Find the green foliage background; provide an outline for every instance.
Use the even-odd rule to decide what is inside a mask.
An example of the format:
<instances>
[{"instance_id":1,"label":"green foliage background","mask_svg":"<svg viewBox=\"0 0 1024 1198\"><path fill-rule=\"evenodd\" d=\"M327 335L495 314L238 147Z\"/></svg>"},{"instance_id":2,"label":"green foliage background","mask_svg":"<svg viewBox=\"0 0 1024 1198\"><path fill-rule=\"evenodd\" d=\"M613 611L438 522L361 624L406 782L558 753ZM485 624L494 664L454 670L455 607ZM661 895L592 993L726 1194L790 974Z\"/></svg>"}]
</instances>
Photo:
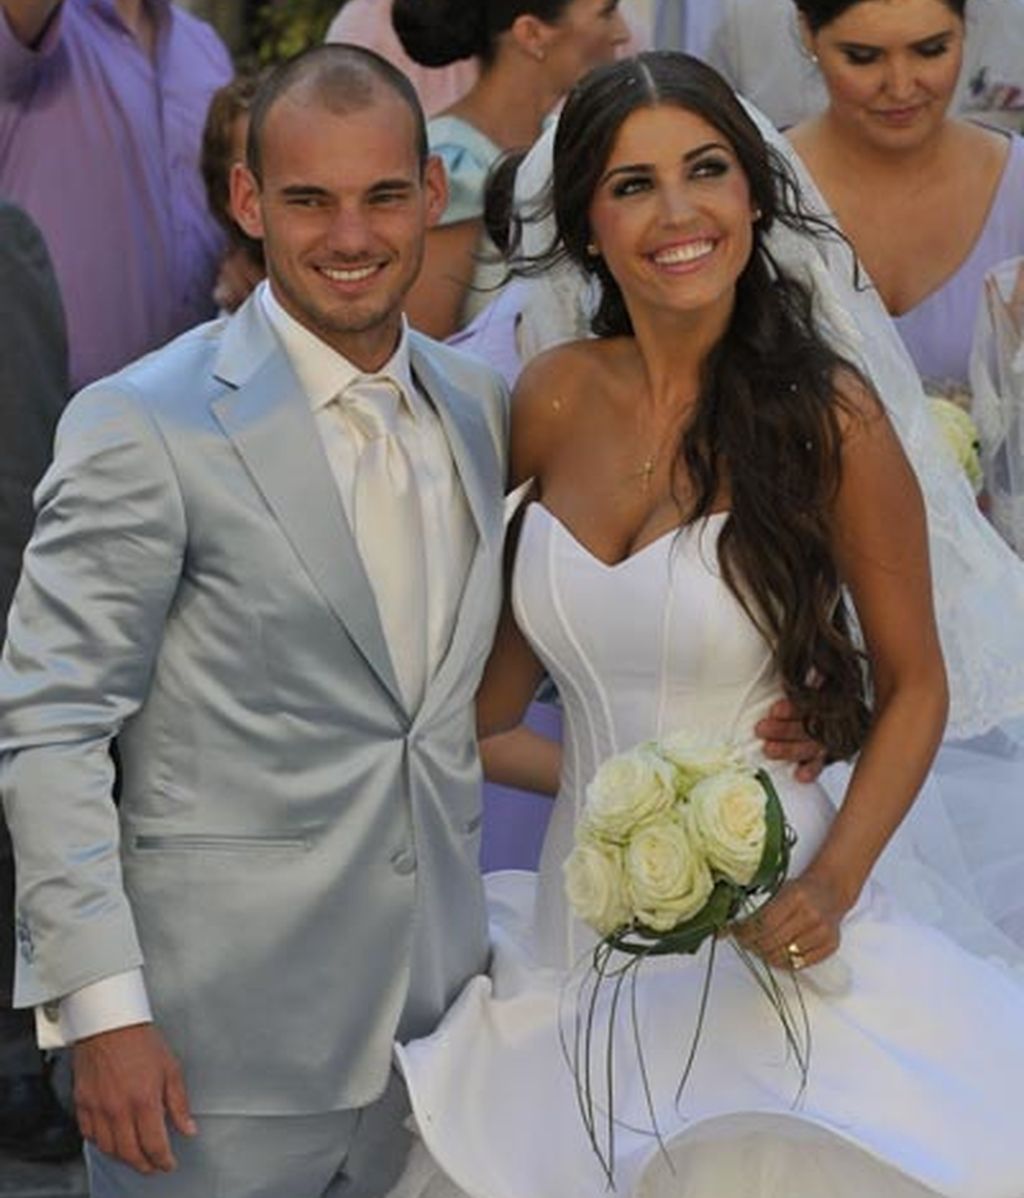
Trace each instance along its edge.
<instances>
[{"instance_id":1,"label":"green foliage background","mask_svg":"<svg viewBox=\"0 0 1024 1198\"><path fill-rule=\"evenodd\" d=\"M259 65L273 64L323 41L328 27L341 6L340 0L267 0L255 13L251 35L251 55Z\"/></svg>"}]
</instances>

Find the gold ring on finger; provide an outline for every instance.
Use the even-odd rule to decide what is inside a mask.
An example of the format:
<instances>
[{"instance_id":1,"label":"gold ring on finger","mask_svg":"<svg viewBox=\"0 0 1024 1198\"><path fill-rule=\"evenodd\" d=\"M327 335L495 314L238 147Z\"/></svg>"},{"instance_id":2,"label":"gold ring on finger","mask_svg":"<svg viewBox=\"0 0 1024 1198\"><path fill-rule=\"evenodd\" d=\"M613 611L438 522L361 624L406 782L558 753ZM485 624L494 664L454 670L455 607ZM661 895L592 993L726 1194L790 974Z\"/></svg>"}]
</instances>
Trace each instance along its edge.
<instances>
[{"instance_id":1,"label":"gold ring on finger","mask_svg":"<svg viewBox=\"0 0 1024 1198\"><path fill-rule=\"evenodd\" d=\"M794 970L801 970L805 965L805 959L797 943L793 941L787 945L785 950L791 966Z\"/></svg>"}]
</instances>

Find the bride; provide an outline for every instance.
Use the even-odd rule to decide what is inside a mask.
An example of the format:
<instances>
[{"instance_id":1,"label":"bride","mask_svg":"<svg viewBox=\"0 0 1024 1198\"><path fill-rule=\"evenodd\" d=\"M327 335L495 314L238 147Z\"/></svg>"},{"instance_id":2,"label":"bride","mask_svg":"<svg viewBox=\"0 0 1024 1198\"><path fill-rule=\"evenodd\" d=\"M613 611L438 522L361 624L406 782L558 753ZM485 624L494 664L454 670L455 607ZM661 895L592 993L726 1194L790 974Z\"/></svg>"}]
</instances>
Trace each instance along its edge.
<instances>
[{"instance_id":1,"label":"bride","mask_svg":"<svg viewBox=\"0 0 1024 1198\"><path fill-rule=\"evenodd\" d=\"M565 979L594 939L568 912L561 875L587 782L607 756L676 730L737 745L758 761L754 723L785 693L835 757L859 755L838 815L821 789L768 764L798 838L787 884L735 936L787 980L799 968L812 1043L805 1091L770 1007L735 954L720 951L696 1063L681 1102L674 1101L704 978L702 958L663 959L641 973L636 1012L650 1073L646 1086L621 1056L615 1091L615 1192L646 1198L908 1196L1023 1198L1024 1154L1015 1113L1024 1060L1024 988L1002 965L984 961L902 914L870 875L924 780L946 722L947 688L932 605L924 508L915 475L869 382L821 336L807 289L777 267L764 238L777 225L802 228L784 172L733 95L713 71L682 55L650 54L597 71L572 92L557 129L553 194L558 231L568 254L599 283L594 340L562 346L531 362L516 391L512 436L512 482L534 484L518 527L507 607L479 702L483 733L514 726L545 668L557 683L567 715L563 775L538 876L502 875L491 881L494 957L490 977L473 979L434 1035L398 1049L422 1140L447 1179L474 1198L594 1198L607 1184L585 1134L559 1040ZM664 1145L649 1135L648 1089Z\"/></svg>"}]
</instances>

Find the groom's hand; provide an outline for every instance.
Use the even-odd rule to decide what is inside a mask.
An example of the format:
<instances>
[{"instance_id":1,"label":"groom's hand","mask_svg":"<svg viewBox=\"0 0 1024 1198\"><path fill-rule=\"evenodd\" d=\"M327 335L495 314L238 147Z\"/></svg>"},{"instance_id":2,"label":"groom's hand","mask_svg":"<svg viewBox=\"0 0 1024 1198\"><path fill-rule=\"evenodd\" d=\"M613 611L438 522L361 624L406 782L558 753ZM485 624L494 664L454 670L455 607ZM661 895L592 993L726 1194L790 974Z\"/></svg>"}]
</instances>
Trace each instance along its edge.
<instances>
[{"instance_id":1,"label":"groom's hand","mask_svg":"<svg viewBox=\"0 0 1024 1198\"><path fill-rule=\"evenodd\" d=\"M195 1135L196 1128L192 1119L180 1067L156 1028L151 1023L110 1030L78 1041L74 1046L74 1102L82 1136L106 1154L127 1164L144 1174L173 1171L176 1163L170 1145L166 1120L168 1116L177 1130L185 1135Z\"/></svg>"},{"instance_id":2,"label":"groom's hand","mask_svg":"<svg viewBox=\"0 0 1024 1198\"><path fill-rule=\"evenodd\" d=\"M818 777L825 765L826 753L824 746L811 739L790 701L782 698L772 706L767 715L755 725L755 733L762 740L766 757L796 763L795 778L802 782L812 782Z\"/></svg>"}]
</instances>

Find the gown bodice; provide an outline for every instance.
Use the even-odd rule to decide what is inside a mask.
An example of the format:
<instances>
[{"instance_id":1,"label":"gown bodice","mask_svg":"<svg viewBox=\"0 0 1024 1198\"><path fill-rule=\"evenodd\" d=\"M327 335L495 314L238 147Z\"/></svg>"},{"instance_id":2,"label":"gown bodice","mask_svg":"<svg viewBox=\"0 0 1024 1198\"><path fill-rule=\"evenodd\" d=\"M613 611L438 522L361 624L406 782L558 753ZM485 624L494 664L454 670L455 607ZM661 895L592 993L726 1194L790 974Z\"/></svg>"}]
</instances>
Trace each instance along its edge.
<instances>
[{"instance_id":1,"label":"gown bodice","mask_svg":"<svg viewBox=\"0 0 1024 1198\"><path fill-rule=\"evenodd\" d=\"M536 930L546 964L567 965L594 937L567 914L561 866L570 851L588 783L604 759L650 739L682 731L711 742L729 744L772 773L798 837L794 866L801 868L825 833L833 811L821 787L795 784L789 768L765 762L753 726L784 693L771 648L719 574L716 542L729 513L718 513L659 538L613 566L594 556L542 503L533 502L524 513L513 580L513 601L517 622L556 684L564 709L562 787L555 805L541 857Z\"/></svg>"}]
</instances>

